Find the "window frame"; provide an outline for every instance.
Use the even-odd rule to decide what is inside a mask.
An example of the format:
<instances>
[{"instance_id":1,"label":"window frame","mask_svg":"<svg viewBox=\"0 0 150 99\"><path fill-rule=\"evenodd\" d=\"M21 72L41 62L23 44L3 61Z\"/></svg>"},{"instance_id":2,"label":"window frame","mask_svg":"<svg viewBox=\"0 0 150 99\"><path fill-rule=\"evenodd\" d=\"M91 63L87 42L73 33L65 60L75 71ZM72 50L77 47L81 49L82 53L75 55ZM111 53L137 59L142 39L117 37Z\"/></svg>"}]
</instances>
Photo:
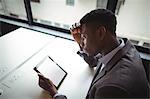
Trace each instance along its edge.
<instances>
[{"instance_id":1,"label":"window frame","mask_svg":"<svg viewBox=\"0 0 150 99\"><path fill-rule=\"evenodd\" d=\"M31 4L32 1L30 0L24 0L25 9L27 17L27 20L19 19L18 17L18 19L14 17L9 16L0 14L0 17L6 19L15 21L28 24L30 26L35 26L33 25L41 27L48 29L50 29L65 33L70 34L70 31L67 29L53 26L40 23L32 21L34 20L32 15ZM110 1L112 0L107 0ZM119 0L114 0L117 1ZM75 0L74 3L75 5ZM108 7L108 2L107 5ZM112 5L114 5L113 3ZM111 8L110 10L112 10Z\"/></svg>"}]
</instances>

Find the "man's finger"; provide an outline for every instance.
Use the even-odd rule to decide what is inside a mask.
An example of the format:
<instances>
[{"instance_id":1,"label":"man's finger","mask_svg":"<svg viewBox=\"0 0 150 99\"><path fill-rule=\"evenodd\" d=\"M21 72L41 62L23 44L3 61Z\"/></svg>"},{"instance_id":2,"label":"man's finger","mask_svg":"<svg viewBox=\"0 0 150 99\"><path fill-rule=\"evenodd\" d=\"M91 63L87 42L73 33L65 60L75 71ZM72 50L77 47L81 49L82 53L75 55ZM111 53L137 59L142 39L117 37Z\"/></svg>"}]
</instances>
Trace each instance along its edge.
<instances>
[{"instance_id":1,"label":"man's finger","mask_svg":"<svg viewBox=\"0 0 150 99\"><path fill-rule=\"evenodd\" d=\"M41 79L45 81L46 82L48 82L50 80L42 75L38 75L39 77L39 79Z\"/></svg>"},{"instance_id":2,"label":"man's finger","mask_svg":"<svg viewBox=\"0 0 150 99\"><path fill-rule=\"evenodd\" d=\"M74 23L72 26L73 30L75 27Z\"/></svg>"},{"instance_id":3,"label":"man's finger","mask_svg":"<svg viewBox=\"0 0 150 99\"><path fill-rule=\"evenodd\" d=\"M74 24L75 28L77 27L77 23Z\"/></svg>"},{"instance_id":4,"label":"man's finger","mask_svg":"<svg viewBox=\"0 0 150 99\"><path fill-rule=\"evenodd\" d=\"M44 76L40 73L37 73L39 77L40 76Z\"/></svg>"}]
</instances>

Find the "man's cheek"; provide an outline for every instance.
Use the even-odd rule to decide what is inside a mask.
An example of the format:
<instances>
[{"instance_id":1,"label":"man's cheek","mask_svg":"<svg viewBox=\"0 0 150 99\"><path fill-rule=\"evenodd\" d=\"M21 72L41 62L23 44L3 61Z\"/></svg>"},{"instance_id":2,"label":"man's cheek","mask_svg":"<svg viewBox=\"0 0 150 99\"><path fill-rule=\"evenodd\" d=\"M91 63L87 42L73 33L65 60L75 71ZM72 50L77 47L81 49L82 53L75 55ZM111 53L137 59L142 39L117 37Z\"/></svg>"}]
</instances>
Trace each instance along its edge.
<instances>
[{"instance_id":1,"label":"man's cheek","mask_svg":"<svg viewBox=\"0 0 150 99\"><path fill-rule=\"evenodd\" d=\"M87 49L88 45L87 47L87 40L85 38L83 41L83 48L86 49Z\"/></svg>"},{"instance_id":2,"label":"man's cheek","mask_svg":"<svg viewBox=\"0 0 150 99\"><path fill-rule=\"evenodd\" d=\"M89 55L89 52L90 48L87 41L85 41L84 44L83 51Z\"/></svg>"}]
</instances>

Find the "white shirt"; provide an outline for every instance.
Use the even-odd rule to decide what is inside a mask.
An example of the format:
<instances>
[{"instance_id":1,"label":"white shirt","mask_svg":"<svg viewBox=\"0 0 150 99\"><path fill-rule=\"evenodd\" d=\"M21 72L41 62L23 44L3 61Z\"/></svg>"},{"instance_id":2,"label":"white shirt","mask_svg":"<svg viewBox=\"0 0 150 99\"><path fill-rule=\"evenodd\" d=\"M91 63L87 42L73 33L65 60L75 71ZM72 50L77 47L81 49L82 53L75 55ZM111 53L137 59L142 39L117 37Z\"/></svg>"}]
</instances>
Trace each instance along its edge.
<instances>
[{"instance_id":1,"label":"white shirt","mask_svg":"<svg viewBox=\"0 0 150 99\"><path fill-rule=\"evenodd\" d=\"M121 39L120 42L121 40L121 44L110 52L104 56L100 56L100 53L99 56L100 58L98 60L98 64L101 64L102 62L102 68L101 66L100 73L102 70L106 65L118 51L124 47L125 45L124 41Z\"/></svg>"}]
</instances>

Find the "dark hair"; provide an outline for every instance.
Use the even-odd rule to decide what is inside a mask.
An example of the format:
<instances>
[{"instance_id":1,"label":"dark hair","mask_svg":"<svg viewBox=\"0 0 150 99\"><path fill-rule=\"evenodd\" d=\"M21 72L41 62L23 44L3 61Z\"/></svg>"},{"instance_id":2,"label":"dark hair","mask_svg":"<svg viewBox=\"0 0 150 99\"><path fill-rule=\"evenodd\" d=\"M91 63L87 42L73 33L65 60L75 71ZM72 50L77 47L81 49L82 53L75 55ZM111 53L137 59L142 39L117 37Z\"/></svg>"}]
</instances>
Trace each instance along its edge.
<instances>
[{"instance_id":1,"label":"dark hair","mask_svg":"<svg viewBox=\"0 0 150 99\"><path fill-rule=\"evenodd\" d=\"M95 9L97 10L92 10L92 11L88 13L84 16L83 17L80 21L81 25L83 24L92 23L93 22L99 24L97 25L101 25L106 26L104 27L110 31L110 32L115 33L116 29L116 25L117 23L115 14L109 10L105 9Z\"/></svg>"}]
</instances>

